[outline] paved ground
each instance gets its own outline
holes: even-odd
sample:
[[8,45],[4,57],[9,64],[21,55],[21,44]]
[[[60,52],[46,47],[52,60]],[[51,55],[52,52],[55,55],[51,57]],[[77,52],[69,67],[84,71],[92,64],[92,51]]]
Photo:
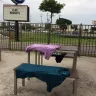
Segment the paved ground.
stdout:
[[[27,54],[25,52],[13,51],[2,51],[2,61],[0,63],[0,96],[16,96],[13,94],[14,82],[14,76],[13,69],[17,66],[24,62],[27,62]],[[96,58],[88,57],[78,57],[77,62],[77,69],[79,74],[78,85],[77,96],[96,96],[96,63]],[[19,78],[18,83],[18,96],[73,96],[72,93],[72,81],[71,79],[67,79],[60,85],[53,89],[51,93],[48,93],[46,90],[46,83],[43,82],[35,78],[32,78],[29,82],[26,78],[26,86],[24,87],[21,86],[21,81]],[[54,58],[50,58],[50,60],[45,60],[44,58],[44,65],[53,66],[60,66],[70,68],[72,67],[72,59],[64,58],[62,62],[57,64]],[[31,63],[34,63],[34,53],[31,53]]]

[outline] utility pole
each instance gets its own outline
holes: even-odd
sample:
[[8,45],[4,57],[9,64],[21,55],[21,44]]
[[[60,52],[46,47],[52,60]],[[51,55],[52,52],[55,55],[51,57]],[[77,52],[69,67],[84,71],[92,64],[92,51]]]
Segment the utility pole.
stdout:
[[51,20],[48,18],[50,15],[47,13],[46,17],[47,16],[47,23],[51,23],[49,21]]
[[43,23],[42,18],[42,12],[40,16],[41,18],[41,23]]
[[48,14],[47,12],[47,23],[49,23]]
[[62,15],[59,15],[59,20],[61,16]]
[[[15,39],[18,43],[19,39],[19,30],[18,21],[15,21]],[[19,4],[14,4],[17,5]]]

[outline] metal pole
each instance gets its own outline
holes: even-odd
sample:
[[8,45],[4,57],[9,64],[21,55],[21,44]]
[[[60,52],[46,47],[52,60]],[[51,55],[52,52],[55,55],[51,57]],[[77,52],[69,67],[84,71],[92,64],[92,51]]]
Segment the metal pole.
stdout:
[[47,23],[49,23],[48,14],[47,12]]
[[[18,43],[19,39],[19,30],[18,21],[15,21],[15,39]],[[14,4],[17,5],[19,4]]]
[[18,21],[15,21],[15,40],[18,41],[19,41],[19,32]]
[[73,59],[73,63],[72,70],[74,73],[76,71],[77,59],[77,51],[75,51]]
[[42,18],[42,14],[40,15],[41,19],[41,25],[43,23]]
[[61,16],[62,15],[59,15],[59,20]]
[[[30,52],[28,52],[28,64],[30,64]],[[24,84],[25,87],[25,79],[22,79],[22,86]],[[27,79],[30,80],[30,78]]]
[[35,53],[35,63],[37,66],[37,55],[38,55],[36,50]]
[[78,43],[78,56],[80,56],[81,50],[81,44],[82,32],[82,24],[80,24],[79,36],[78,40],[79,38]]
[[10,38],[11,34],[10,29],[10,22],[8,22],[8,26],[9,32],[9,39],[8,48],[11,49],[11,42]]
[[17,81],[16,74],[16,70],[14,70],[14,95],[17,95]]
[[30,52],[28,52],[28,64],[30,64]]

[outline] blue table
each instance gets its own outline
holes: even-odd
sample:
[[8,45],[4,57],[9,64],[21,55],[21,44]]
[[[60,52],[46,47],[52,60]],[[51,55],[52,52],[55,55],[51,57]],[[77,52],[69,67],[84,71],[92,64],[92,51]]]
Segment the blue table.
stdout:
[[[51,92],[53,88],[61,84],[66,78],[67,77],[71,76],[70,75],[70,71],[66,68],[51,66],[47,66],[41,65],[43,66],[39,65],[24,63],[22,63],[22,64],[15,68],[14,71],[14,93],[16,96],[17,92],[17,78],[22,78],[23,79],[28,78],[35,77],[44,82],[46,82],[47,86],[47,91],[50,92]],[[24,82],[21,84],[25,85]]]

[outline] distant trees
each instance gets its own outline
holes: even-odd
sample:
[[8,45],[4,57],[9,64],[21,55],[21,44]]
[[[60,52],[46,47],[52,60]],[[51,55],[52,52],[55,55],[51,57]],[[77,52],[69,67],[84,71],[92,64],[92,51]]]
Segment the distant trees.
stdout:
[[39,7],[40,10],[46,12],[47,12],[47,11],[51,13],[51,24],[52,22],[52,18],[54,13],[58,13],[57,14],[61,12],[61,10],[65,5],[66,4],[61,4],[54,0],[43,0]]
[[72,23],[72,21],[64,18],[60,18],[56,20],[56,24],[61,25],[71,25]]
[[71,25],[71,29],[74,29],[74,31],[77,31],[78,27],[78,25]]
[[60,29],[64,30],[65,29],[66,30],[67,29],[67,25],[71,25],[72,23],[72,21],[64,18],[60,18],[56,20],[56,24],[60,26]]

